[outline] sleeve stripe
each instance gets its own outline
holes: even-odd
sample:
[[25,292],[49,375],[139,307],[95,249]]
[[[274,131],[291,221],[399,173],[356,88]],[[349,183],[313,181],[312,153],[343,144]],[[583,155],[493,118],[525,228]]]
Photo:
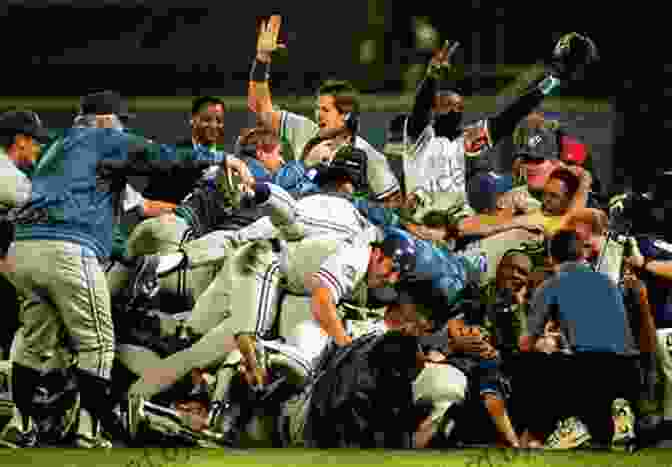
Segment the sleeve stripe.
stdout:
[[343,233],[349,235],[359,234],[361,230],[356,226],[352,226],[352,227],[341,224],[328,222],[322,219],[313,218],[306,215],[303,212],[299,211],[298,217],[300,221],[307,225],[323,229],[329,231]]
[[341,285],[339,280],[329,271],[324,269],[320,269],[316,274],[320,279],[324,279],[328,284],[332,286],[338,295],[339,300],[345,293],[345,288]]
[[286,128],[287,112],[285,111],[281,111],[280,123],[280,127],[279,136],[281,140],[286,140]]

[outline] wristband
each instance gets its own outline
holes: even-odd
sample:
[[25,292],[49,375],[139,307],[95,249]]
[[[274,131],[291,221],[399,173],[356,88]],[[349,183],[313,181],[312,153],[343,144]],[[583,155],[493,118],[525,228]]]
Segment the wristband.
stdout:
[[264,82],[270,80],[270,62],[266,63],[260,61],[255,59],[252,66],[250,73],[250,81],[255,82]]
[[552,75],[549,75],[543,80],[538,84],[537,88],[541,91],[544,96],[548,96],[556,89],[560,86],[560,80]]

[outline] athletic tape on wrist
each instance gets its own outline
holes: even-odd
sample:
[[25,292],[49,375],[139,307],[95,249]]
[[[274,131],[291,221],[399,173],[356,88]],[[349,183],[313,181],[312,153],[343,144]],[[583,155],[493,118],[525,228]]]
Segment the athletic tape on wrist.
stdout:
[[257,82],[264,82],[270,80],[270,63],[261,62],[255,59],[252,66],[250,73],[250,81]]

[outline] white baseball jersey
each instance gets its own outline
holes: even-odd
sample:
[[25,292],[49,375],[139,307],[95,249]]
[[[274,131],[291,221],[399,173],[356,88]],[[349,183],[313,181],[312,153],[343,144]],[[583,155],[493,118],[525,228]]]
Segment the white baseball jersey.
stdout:
[[404,145],[407,149],[404,159],[404,169],[406,180],[406,190],[410,193],[422,190],[429,192],[443,192],[466,193],[466,157],[475,157],[481,154],[486,148],[490,147],[490,141],[487,124],[487,120],[481,120],[470,127],[469,131],[474,134],[469,137],[462,135],[453,140],[445,137],[437,137],[432,123],[428,124],[415,142],[411,142],[408,133],[408,119],[406,119],[404,131]]
[[271,195],[265,206],[270,207],[272,224],[289,240],[297,240],[322,236],[328,236],[338,238],[347,238],[360,233],[365,229],[371,226],[370,222],[358,211],[349,199],[337,195],[320,193],[307,196],[297,201],[286,191],[279,186],[270,184],[271,190]]
[[[390,166],[386,157],[360,136],[355,139],[354,145],[365,152],[367,156],[367,164],[368,182],[371,190],[378,199],[400,190],[399,183]],[[301,159],[305,145],[320,132],[317,124],[308,118],[286,111],[281,111],[280,137],[290,145],[296,160]]]
[[343,242],[335,252],[323,261],[315,275],[330,292],[334,303],[338,304],[343,300],[350,300],[354,298],[355,291],[365,279],[369,264],[371,249],[371,242],[379,236],[380,231],[375,227],[371,227],[360,234]]

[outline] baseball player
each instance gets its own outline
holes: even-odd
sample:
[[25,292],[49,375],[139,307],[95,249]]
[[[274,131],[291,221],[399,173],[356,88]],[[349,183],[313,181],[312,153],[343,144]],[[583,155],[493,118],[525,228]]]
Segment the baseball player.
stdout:
[[[260,217],[260,213],[254,210],[237,208],[231,195],[230,182],[233,171],[243,184],[253,184],[253,179],[243,162],[231,156],[227,156],[224,165],[210,167],[198,186],[175,210],[175,214],[167,214],[144,221],[136,227],[129,238],[128,247],[128,257],[122,262],[116,262],[108,273],[111,294],[114,298],[130,284],[130,296],[137,296],[139,287],[146,286],[147,277],[157,265],[151,261],[156,253],[165,255],[179,251],[189,232],[189,237],[200,237],[217,228],[237,229],[253,222]],[[211,261],[211,267],[191,268],[187,269],[186,287],[195,300],[205,288],[217,270],[217,261]],[[179,273],[169,275],[160,281],[160,286],[166,290],[178,291]],[[158,291],[159,283],[156,279],[155,283],[147,293],[150,297]],[[182,262],[181,258],[176,262],[170,264],[170,270],[174,271]]]
[[414,192],[418,186],[428,191],[446,191],[459,195],[465,193],[466,158],[479,157],[503,138],[512,134],[518,122],[538,106],[544,97],[556,91],[562,83],[577,79],[576,72],[597,59],[597,51],[591,40],[575,32],[561,37],[554,50],[551,69],[542,80],[536,83],[498,115],[462,127],[463,99],[455,92],[448,93],[449,106],[436,107],[438,85],[444,71],[451,68],[449,60],[451,52],[447,45],[432,58],[425,77],[419,88],[412,112],[406,123],[405,144],[407,148],[405,162],[406,192]]
[[[98,176],[97,167],[102,160],[126,161],[132,158],[143,162],[154,157],[147,142],[123,131],[123,121],[128,115],[119,95],[113,92],[103,92],[84,96],[81,105],[81,115],[92,125],[85,128],[75,124],[39,158],[32,174],[32,198],[28,204],[12,214],[16,227],[16,270],[4,273],[25,299],[21,312],[22,331],[12,350],[12,383],[14,400],[21,413],[29,418],[34,411],[33,394],[45,365],[43,361],[65,345],[77,356],[75,370],[79,386],[81,407],[96,420],[91,434],[92,438],[100,438],[99,423],[115,438],[124,439],[125,431],[113,412],[114,401],[110,396],[110,377],[115,345],[108,287],[100,262],[110,255],[114,212],[112,186]],[[167,162],[175,160],[174,154],[156,149],[156,154]]]
[[[324,331],[339,345],[345,345],[350,341],[336,312],[336,305],[344,300],[365,306],[368,289],[396,282],[402,274],[413,268],[415,251],[409,238],[401,234],[388,235],[380,242],[380,231],[373,227],[347,241],[325,237],[310,238],[289,245],[287,259],[279,274],[272,274],[281,267],[270,246],[256,241],[241,248],[243,255],[233,255],[232,260],[239,270],[230,290],[235,291],[224,305],[233,310],[233,315],[206,334],[190,348],[172,355],[161,361],[161,365],[146,370],[130,390],[130,426],[137,426],[138,408],[144,399],[149,398],[161,391],[164,386],[173,384],[193,368],[207,368],[216,362],[220,362],[242,342],[250,344],[250,336],[264,336],[273,324],[274,311],[269,303],[278,292],[279,278],[283,278],[283,288],[296,295],[309,295],[313,298],[311,307],[314,317]],[[254,287],[262,292],[260,296],[247,292],[249,282],[255,283]]]
[[240,144],[241,148],[240,153],[243,160],[250,166],[257,181],[269,182],[281,187],[294,196],[298,197],[304,194],[318,192],[319,188],[307,174],[306,165],[302,160],[286,160],[283,156],[283,146],[278,135],[268,128],[254,128],[241,139]]
[[281,19],[280,15],[274,15],[267,21],[262,23],[257,42],[257,54],[251,70],[248,96],[250,110],[256,113],[266,126],[278,133],[282,139],[288,142],[292,149],[294,158],[298,159],[304,152],[304,147],[308,141],[318,135],[325,137],[345,132],[345,141],[365,151],[367,156],[369,188],[378,200],[400,193],[400,187],[384,155],[380,153],[361,137],[357,135],[359,104],[355,90],[349,82],[333,81],[323,83],[318,92],[315,122],[287,111],[278,111],[273,108],[269,87],[270,67],[273,52],[284,46],[277,41],[280,28]]

